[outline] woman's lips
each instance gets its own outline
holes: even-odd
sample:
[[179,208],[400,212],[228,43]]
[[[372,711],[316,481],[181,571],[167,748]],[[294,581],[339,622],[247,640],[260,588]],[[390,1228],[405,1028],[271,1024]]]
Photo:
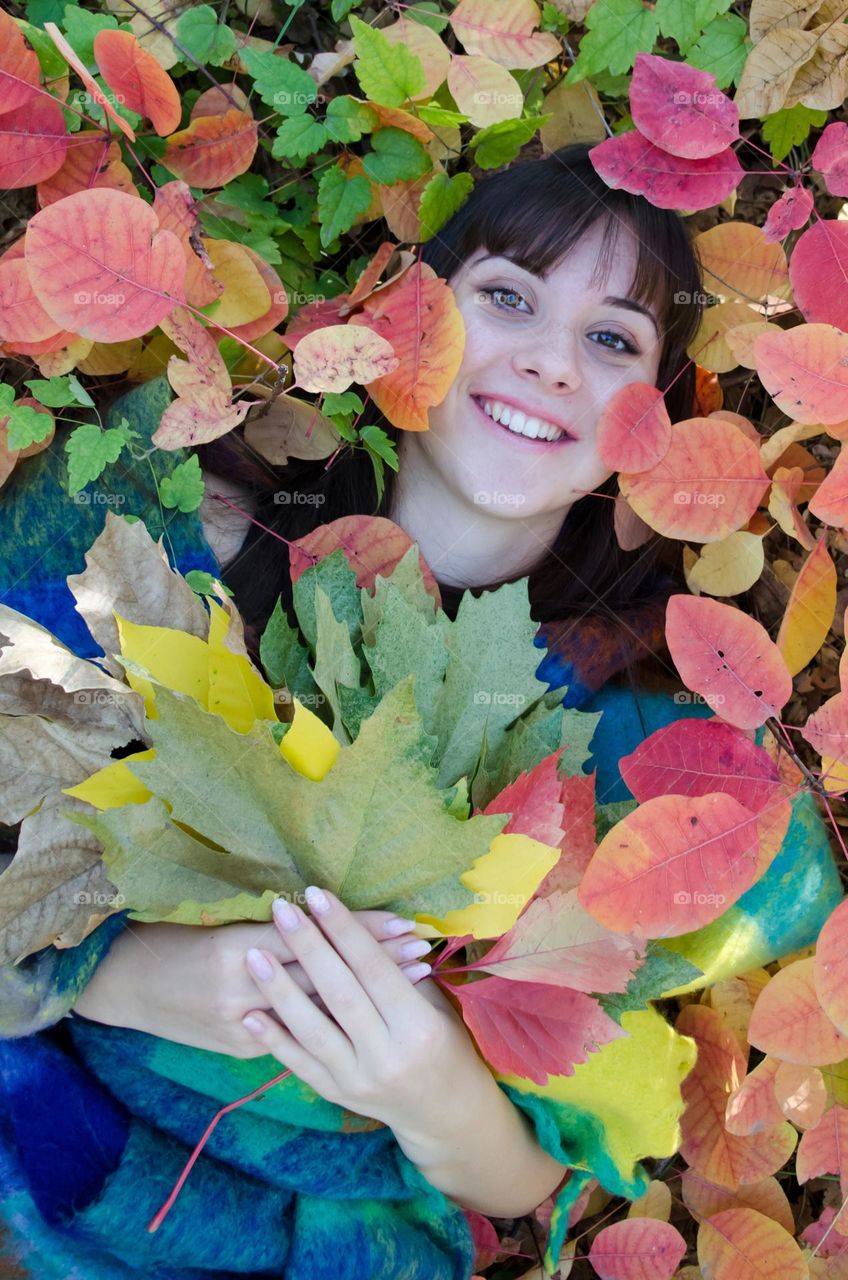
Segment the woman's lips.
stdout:
[[545,448],[550,449],[576,442],[572,436],[563,436],[553,441],[545,439],[533,438],[513,432],[507,427],[497,422],[486,413],[478,397],[471,395],[470,397],[481,418],[492,428],[509,436],[514,441],[529,448]]

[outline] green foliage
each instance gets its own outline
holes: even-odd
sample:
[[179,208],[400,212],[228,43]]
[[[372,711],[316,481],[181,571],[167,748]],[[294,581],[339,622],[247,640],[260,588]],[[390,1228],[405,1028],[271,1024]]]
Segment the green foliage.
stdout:
[[596,0],[587,13],[585,24],[588,30],[581,42],[577,59],[565,78],[565,84],[572,84],[604,71],[615,74],[630,71],[638,52],[651,52],[659,32],[659,18],[656,10],[646,7],[641,0]]
[[99,478],[108,464],[116,461],[135,433],[130,430],[128,421],[124,418],[118,426],[104,429],[96,424],[87,423],[75,428],[65,442],[68,472],[68,492],[73,495],[80,491],[86,484]]
[[205,66],[208,62],[215,66],[220,66],[231,57],[235,49],[235,38],[232,31],[225,25],[218,22],[218,15],[210,5],[202,4],[188,9],[182,15],[177,23],[176,34],[179,41],[198,63]]
[[168,508],[175,508],[186,514],[196,510],[202,501],[205,487],[201,472],[199,458],[194,454],[189,458],[176,466],[170,476],[163,478],[159,486],[159,493],[162,504]]
[[418,57],[402,44],[392,45],[381,32],[352,16],[350,21],[357,58],[356,73],[362,90],[371,101],[386,106],[402,106],[407,100],[421,94],[425,83],[424,72]]
[[773,160],[778,163],[784,160],[794,146],[799,146],[807,139],[811,128],[823,126],[827,120],[827,112],[811,110],[799,103],[792,107],[783,109],[766,117],[762,124],[762,138],[768,143]]
[[40,413],[31,406],[13,404],[15,397],[14,388],[6,384],[0,384],[0,422],[6,420],[7,442],[9,450],[18,450],[43,441],[49,434],[53,426],[53,418],[48,414]]
[[406,131],[391,126],[377,130],[371,138],[373,150],[364,156],[363,165],[366,172],[375,182],[386,185],[405,180],[415,180],[433,167],[427,152],[420,142]]

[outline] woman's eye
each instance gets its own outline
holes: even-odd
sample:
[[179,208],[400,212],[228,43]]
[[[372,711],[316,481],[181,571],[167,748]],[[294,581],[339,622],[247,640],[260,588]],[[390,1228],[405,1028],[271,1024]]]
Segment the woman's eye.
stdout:
[[600,331],[590,336],[595,337],[610,337],[624,345],[616,348],[609,346],[605,343],[596,344],[604,347],[614,353],[620,353],[639,354],[635,345],[621,335],[612,331]]
[[[488,288],[482,288],[478,291],[490,299],[494,299],[495,295],[503,295],[510,298],[524,300],[523,295],[508,287],[504,286],[496,286]],[[494,304],[503,309],[508,309],[515,310],[516,308],[510,304],[504,305],[500,303]]]

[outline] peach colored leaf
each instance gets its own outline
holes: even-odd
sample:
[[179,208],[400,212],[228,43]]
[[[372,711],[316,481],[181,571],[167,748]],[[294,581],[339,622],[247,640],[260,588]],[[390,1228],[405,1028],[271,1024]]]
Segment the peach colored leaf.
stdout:
[[237,109],[251,116],[253,115],[248,97],[238,85],[233,83],[225,85],[216,85],[204,91],[195,102],[190,112],[190,120],[206,116],[221,115],[232,109]]
[[654,146],[637,128],[606,139],[589,150],[589,157],[595,169],[610,187],[642,195],[657,207],[671,209],[701,210],[720,203],[735,190],[745,173],[733,149],[729,147],[718,153],[702,159],[687,160]]
[[56,323],[92,340],[114,342],[125,340],[150,332],[183,298],[185,260],[181,244],[175,234],[160,229],[155,212],[143,200],[106,188],[77,192],[37,212],[29,223],[25,242],[26,265],[37,299]]
[[594,1238],[588,1256],[590,1262],[602,1280],[670,1280],[687,1250],[686,1242],[679,1232],[669,1223],[650,1218],[635,1218],[613,1223],[601,1229]]
[[[287,316],[289,304],[286,290],[275,269],[247,245],[241,245],[242,251],[253,265],[268,291],[270,302],[268,308],[256,319],[239,324],[232,324],[228,326],[231,336],[247,342],[253,342],[271,332]],[[221,337],[227,336],[216,327],[213,316],[210,320],[209,328],[219,333]]]
[[0,9],[0,113],[7,113],[35,100],[33,88],[37,89],[40,83],[40,65],[36,54],[27,41],[10,14]]
[[[352,515],[322,524],[292,543],[290,549],[290,577],[293,585],[305,570],[341,548],[349,565],[356,575],[356,586],[374,592],[377,574],[388,578],[414,542],[400,526],[387,518],[362,515]],[[434,576],[419,550],[419,564],[425,588],[437,604],[441,606],[441,596]]]
[[162,229],[172,231],[180,239],[186,258],[185,296],[188,303],[198,308],[208,305],[221,295],[224,286],[216,281],[212,273],[212,262],[203,246],[196,203],[187,184],[179,179],[157,188],[154,198],[153,206]]
[[811,1178],[830,1173],[838,1175],[843,1198],[848,1192],[848,1108],[836,1103],[828,1109],[816,1126],[806,1131],[801,1137],[796,1158],[796,1176],[799,1183],[807,1182]]
[[773,329],[758,336],[753,345],[757,373],[779,408],[795,421],[814,424],[832,424],[840,422],[848,416],[848,335],[826,323],[807,323],[790,330]]
[[818,139],[810,158],[812,167],[825,176],[827,189],[831,195],[848,195],[848,123],[836,122],[827,125]]
[[770,716],[777,716],[792,694],[792,678],[780,653],[761,624],[738,609],[715,601],[680,594],[669,597],[666,612],[666,638],[672,658],[685,685],[703,696],[708,703],[718,709],[723,720],[746,730],[758,728]]
[[[812,551],[817,543],[797,507],[798,495],[804,480],[804,473],[802,467],[796,466],[789,468],[776,465],[772,478],[772,485],[768,499],[768,511],[787,534],[796,539],[807,551]],[[796,424],[799,428],[803,428],[803,424]]]
[[42,307],[33,291],[24,258],[0,261],[0,338],[13,344],[20,342],[37,342],[56,336],[59,331],[55,322]]
[[524,106],[524,95],[518,83],[504,66],[486,56],[465,56],[454,54],[451,59],[447,75],[448,88],[458,108],[476,127],[481,128],[519,117]]
[[848,1040],[830,1020],[819,1002],[814,982],[815,958],[809,957],[794,962],[781,969],[764,989],[757,1000],[749,1025],[749,1041],[755,1047],[782,1060],[798,1064],[819,1066],[838,1062],[848,1056]]
[[696,1220],[708,1218],[725,1209],[733,1207],[749,1207],[776,1221],[790,1233],[794,1235],[795,1227],[792,1209],[779,1181],[774,1177],[767,1177],[758,1182],[740,1185],[734,1192],[710,1182],[693,1169],[685,1169],[681,1179],[681,1192],[685,1205]]
[[[425,82],[419,98],[431,98],[445,81],[451,58],[450,52],[436,33],[421,23],[401,16],[393,25],[381,28],[381,35],[393,45],[402,43],[420,60],[425,76]],[[314,59],[309,70],[310,75],[315,65]],[[319,59],[323,56],[332,56],[318,54]]]
[[807,1264],[799,1246],[789,1233],[775,1221],[750,1208],[730,1208],[717,1213],[702,1223],[698,1233],[697,1252],[702,1274],[713,1280],[782,1280],[808,1280]]
[[25,104],[0,115],[0,189],[18,189],[37,184],[53,175],[64,163],[69,137],[59,101],[44,92]]
[[739,138],[739,112],[731,98],[718,91],[714,74],[665,57],[641,52],[636,55],[629,92],[631,114],[634,124],[654,145],[676,156],[701,159],[721,153]]
[[181,118],[181,101],[176,85],[152,54],[140,45],[135,35],[127,31],[105,29],[98,32],[93,41],[94,56],[103,78],[124,105],[144,118],[149,119],[158,135],[163,137],[176,130]]
[[606,1014],[596,1000],[581,992],[534,982],[511,982],[495,977],[486,978],[451,986],[451,994],[458,1000],[463,1018],[485,1059],[497,1072],[517,1074],[544,1086],[550,1076],[572,1076],[575,1064],[587,1062],[590,1054],[601,1046],[629,1034]]
[[428,430],[428,409],[443,400],[459,371],[465,346],[465,327],[450,287],[424,264],[416,262],[395,281],[366,300],[361,311],[350,317],[350,325],[366,325],[389,341],[399,361],[392,372],[371,382],[366,388],[377,406],[395,427],[405,430]]
[[310,392],[343,392],[354,382],[364,385],[395,370],[400,363],[391,342],[373,330],[356,324],[330,326],[312,332],[299,340],[294,356],[295,386]]
[[620,494],[615,497],[614,516],[614,530],[619,547],[623,550],[635,550],[653,537],[654,532],[648,524],[634,511]]
[[158,448],[169,449],[206,443],[230,431],[242,421],[249,408],[248,401],[235,405],[231,403],[232,390],[230,376],[213,336],[182,306],[160,321],[163,331],[188,357],[188,361],[170,356],[167,369],[169,381],[178,398],[166,409],[151,440]]
[[[701,796],[660,795],[641,804],[613,827],[600,842],[579,887],[579,901],[602,925],[619,932],[639,931],[653,938],[679,936],[709,924],[740,898],[764,870],[764,833],[760,818],[728,794],[719,792]],[[767,849],[768,862],[776,855],[777,846]]]
[[848,291],[844,285],[848,275],[848,224],[837,219],[817,218],[810,228],[803,232],[793,248],[789,269],[796,303],[807,322],[835,326],[840,330],[848,330]]
[[743,731],[721,721],[683,718],[658,729],[641,742],[635,750],[619,760],[619,769],[625,784],[640,803],[654,796],[671,794],[704,795],[711,792],[726,791],[753,812],[759,812],[780,786],[780,775],[776,765],[763,748],[757,746]]
[[136,136],[134,130],[127,120],[118,113],[111,101],[106,97],[65,37],[54,22],[45,21],[44,28],[69,66],[73,68],[94,100],[118,127],[129,141],[136,141]]
[[811,191],[802,185],[794,185],[786,190],[770,208],[763,229],[764,238],[770,243],[784,240],[791,231],[800,229],[808,220],[814,208],[814,200]]
[[177,177],[194,187],[206,188],[222,186],[249,169],[258,146],[258,128],[251,115],[237,109],[231,109],[220,115],[196,117],[186,128],[170,135],[165,153],[160,162]]
[[701,261],[705,288],[714,293],[744,302],[762,302],[771,297],[788,298],[791,294],[786,253],[781,245],[767,242],[760,227],[737,220],[720,223],[695,237],[694,245]]
[[587,993],[623,992],[645,955],[645,946],[636,939],[608,931],[583,909],[577,899],[576,889],[567,893],[556,891],[547,897],[533,899],[510,930],[498,939],[479,963],[479,968],[511,981],[538,983],[570,988]]
[[756,1068],[747,1075],[738,1088],[731,1093],[727,1100],[725,1115],[725,1125],[729,1133],[739,1136],[760,1133],[781,1124],[785,1118],[775,1096],[775,1079],[781,1063],[779,1059],[766,1056]]
[[294,352],[300,340],[308,334],[326,327],[344,323],[347,315],[346,305],[349,295],[341,294],[329,299],[321,298],[302,307],[287,327],[283,335],[286,345]]
[[848,1033],[848,899],[844,899],[829,916],[821,930],[817,940],[813,968],[813,978],[817,996],[828,1018],[844,1033]]
[[69,136],[66,156],[60,169],[37,185],[38,205],[42,208],[68,195],[95,187],[107,187],[119,190],[131,195],[138,195],[131,173],[122,160],[119,143],[100,130],[83,130]]
[[652,1180],[644,1193],[629,1205],[627,1216],[632,1217],[652,1218],[661,1221],[668,1222],[671,1215],[672,1201],[671,1190],[666,1182],[659,1180]]
[[775,1096],[785,1117],[798,1127],[804,1129],[815,1127],[821,1119],[827,1104],[827,1092],[821,1071],[816,1067],[782,1062],[779,1066],[774,1083]]
[[158,427],[151,439],[156,446],[162,449],[174,449],[207,443],[231,431],[242,422],[249,407],[249,402],[231,405],[228,397],[222,397],[211,393],[204,398],[194,400],[176,399],[164,411]]
[[717,418],[692,418],[672,425],[670,447],[657,465],[645,471],[619,474],[619,490],[639,516],[664,536],[706,542],[719,541],[746,524],[754,514],[769,484],[769,479],[761,463],[757,445],[732,424]]
[[455,34],[468,54],[481,54],[510,69],[532,69],[561,56],[560,42],[554,34],[534,31],[540,20],[540,12],[535,0],[461,0],[448,19]]
[[596,442],[602,461],[612,469],[629,472],[637,472],[657,467],[671,446],[672,429],[663,394],[659,388],[640,382],[631,382],[614,394],[607,403],[598,421]]
[[848,449],[843,445],[836,460],[808,504],[808,511],[822,522],[837,528],[845,528],[848,523]]
[[825,701],[814,714],[810,716],[801,728],[802,737],[825,759],[844,765],[848,765],[848,693],[840,692]]
[[806,559],[793,585],[776,640],[776,644],[791,674],[796,676],[818,654],[829,633],[835,615],[837,599],[837,582],[836,569],[828,550],[826,529]]

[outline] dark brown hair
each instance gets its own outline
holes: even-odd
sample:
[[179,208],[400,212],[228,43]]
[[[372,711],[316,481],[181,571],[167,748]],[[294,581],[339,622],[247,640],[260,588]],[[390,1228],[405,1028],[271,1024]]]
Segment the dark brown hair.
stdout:
[[[591,144],[576,143],[534,160],[522,161],[479,182],[466,202],[438,233],[422,245],[419,258],[446,280],[480,247],[495,255],[507,252],[520,266],[540,276],[550,270],[597,221],[605,219],[607,232],[597,271],[605,271],[614,253],[622,223],[633,232],[639,245],[631,296],[657,306],[662,352],[656,385],[669,388],[664,399],[673,422],[693,414],[695,371],[685,352],[700,324],[701,273],[686,225],[676,212],[657,208],[642,197],[606,186],[587,156]],[[655,598],[659,582],[679,581],[679,547],[656,535],[632,553],[621,551],[614,532],[612,496],[618,491],[615,473],[595,491],[573,503],[547,556],[528,576],[532,615],[538,623],[592,613],[606,615],[614,628],[618,612]],[[256,520],[292,540],[322,523],[354,513],[387,515],[396,477],[391,468],[385,468],[385,491],[379,505],[371,461],[363,451],[346,449],[325,469],[326,463],[291,460],[285,468],[267,468],[267,490],[256,489]],[[261,628],[279,596],[291,615],[287,546],[253,524],[240,551],[225,569],[225,576],[248,623]],[[238,455],[244,444],[239,432],[206,449],[203,462],[214,471],[245,477]],[[401,434],[369,402],[362,422],[377,422],[395,442]],[[442,586],[444,609],[452,616],[462,592]],[[280,502],[280,491],[299,492],[300,502]],[[474,592],[499,586],[500,581],[475,586]],[[318,502],[303,501],[304,494],[320,495]],[[674,562],[667,554],[674,545]]]

